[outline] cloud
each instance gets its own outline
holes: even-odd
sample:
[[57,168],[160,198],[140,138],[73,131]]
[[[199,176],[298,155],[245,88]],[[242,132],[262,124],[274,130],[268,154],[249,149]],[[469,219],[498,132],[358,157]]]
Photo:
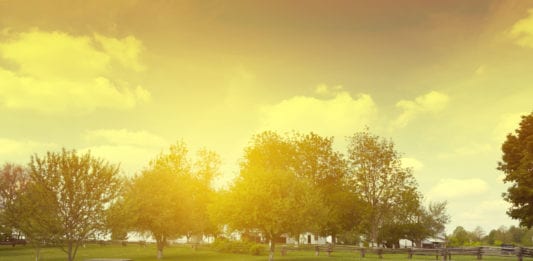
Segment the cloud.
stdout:
[[284,100],[277,104],[263,107],[261,111],[263,116],[262,121],[262,128],[279,131],[289,131],[293,130],[305,132],[313,131],[323,135],[344,136],[348,135],[372,122],[375,117],[377,109],[373,100],[368,94],[361,94],[354,98],[347,92],[340,92],[330,99],[319,99],[314,97],[304,96],[298,96]]
[[115,60],[124,67],[131,69],[135,71],[141,71],[145,70],[145,66],[140,63],[140,54],[143,49],[142,43],[134,37],[128,36],[122,39],[119,39],[107,37],[97,34],[95,34],[94,39],[99,43],[100,43],[104,51],[108,54],[111,59]]
[[394,127],[400,128],[404,127],[412,120],[421,114],[430,113],[436,113],[442,111],[447,105],[449,101],[448,95],[436,91],[432,91],[426,94],[416,97],[415,100],[400,100],[396,105],[397,107],[402,109],[403,111],[397,119],[393,123]]
[[432,200],[446,200],[458,198],[465,198],[480,195],[488,191],[489,187],[487,183],[483,180],[478,178],[462,179],[458,179],[444,178],[439,181],[436,186],[433,187],[428,194],[428,197]]
[[493,129],[493,136],[495,141],[502,142],[505,140],[508,134],[513,133],[514,135],[514,131],[519,128],[519,125],[522,119],[521,116],[528,114],[524,112],[520,113],[508,113],[500,115],[499,120],[497,124]]
[[[17,140],[4,138],[0,138],[0,157],[5,161],[14,161],[20,163],[26,163],[29,161],[31,155],[35,153],[43,153],[48,150],[53,150],[59,148],[58,144],[51,143],[47,143],[30,140]],[[21,159],[25,159],[22,162]]]
[[155,157],[161,150],[127,145],[99,145],[97,146],[92,146],[81,149],[82,152],[90,151],[92,155],[102,158],[114,164],[120,164],[121,173],[122,172],[128,175],[132,175],[139,172],[148,165],[149,161]]
[[329,86],[325,84],[319,84],[315,89],[315,93],[322,96],[329,96],[331,97],[342,92],[343,88],[343,86],[339,85],[333,86]]
[[170,144],[164,138],[143,130],[139,131],[133,131],[125,129],[100,129],[87,131],[84,136],[85,140],[92,145],[81,150],[84,151],[90,151],[95,156],[104,158],[113,163],[120,163],[122,171],[128,174],[133,174],[140,171],[147,166],[148,162],[152,159],[163,149]]
[[75,36],[60,32],[48,32],[37,30],[15,34],[8,34],[8,39],[0,43],[0,59],[6,60],[4,67],[0,67],[0,106],[9,109],[22,109],[50,113],[64,112],[85,113],[101,108],[127,109],[132,108],[138,104],[149,100],[151,94],[141,86],[131,86],[128,81],[113,76],[115,71],[121,70],[130,71],[139,71],[144,68],[139,60],[139,55],[142,49],[142,44],[132,36],[121,39],[112,38],[96,35],[92,37],[84,36]]
[[146,131],[132,131],[125,129],[100,129],[98,130],[92,130],[86,132],[85,137],[88,141],[93,142],[103,141],[103,142],[115,145],[127,145],[136,146],[155,147],[159,147],[166,146],[168,143],[162,138]]
[[417,171],[423,168],[423,163],[418,160],[414,158],[405,157],[400,159],[403,167],[407,167],[412,169],[413,171]]
[[456,157],[461,157],[476,156],[490,152],[494,150],[494,147],[490,144],[483,144],[471,143],[466,146],[464,146],[454,149],[453,152],[449,153],[443,153],[438,155],[438,157],[442,159],[446,159]]
[[[481,201],[474,205],[470,204],[467,211],[463,211],[460,213],[458,213],[458,218],[464,222],[469,223],[480,225],[480,222],[487,223],[492,222],[486,217],[499,218],[503,221],[506,217],[504,210],[508,208],[509,204],[500,198],[501,199],[489,200]],[[493,224],[486,224],[491,225],[496,226]],[[500,223],[496,225],[501,225]]]
[[529,16],[525,18],[518,21],[514,24],[509,32],[509,36],[514,39],[514,43],[520,46],[526,47],[533,48],[533,9],[528,9]]

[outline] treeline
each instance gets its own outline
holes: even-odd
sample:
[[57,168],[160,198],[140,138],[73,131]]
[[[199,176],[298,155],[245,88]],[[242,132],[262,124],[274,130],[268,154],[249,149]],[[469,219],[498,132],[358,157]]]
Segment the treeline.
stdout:
[[468,231],[461,226],[459,226],[454,229],[453,233],[448,236],[448,246],[484,246],[488,245],[493,246],[511,245],[520,246],[533,246],[533,229],[529,229],[524,227],[510,226],[509,228],[502,226],[497,229],[493,229],[487,233],[479,226],[472,231]]
[[161,259],[167,241],[183,236],[191,237],[205,235],[221,238],[228,232],[237,231],[244,235],[260,235],[270,243],[270,259],[273,259],[276,241],[282,236],[298,237],[301,233],[310,232],[316,235],[329,236],[344,243],[356,243],[361,241],[370,246],[396,246],[400,238],[409,239],[417,244],[427,237],[441,234],[449,220],[446,210],[446,202],[434,202],[425,207],[411,168],[402,166],[401,155],[391,141],[364,131],[347,138],[348,145],[344,154],[333,149],[333,138],[320,136],[313,133],[306,134],[296,133],[281,135],[275,132],[267,131],[253,136],[242,157],[238,176],[227,189],[215,190],[212,183],[220,174],[220,156],[214,152],[204,149],[191,156],[184,142],[178,142],[159,154],[134,176],[129,178],[119,175],[119,166],[85,153],[67,150],[31,156],[27,167],[6,163],[0,172],[0,222],[3,234],[21,231],[35,248],[37,260],[43,243],[58,245],[65,251],[69,260],[74,260],[78,248],[85,240],[111,234],[112,239],[126,239],[128,232],[135,231],[150,234],[157,242],[157,257]]

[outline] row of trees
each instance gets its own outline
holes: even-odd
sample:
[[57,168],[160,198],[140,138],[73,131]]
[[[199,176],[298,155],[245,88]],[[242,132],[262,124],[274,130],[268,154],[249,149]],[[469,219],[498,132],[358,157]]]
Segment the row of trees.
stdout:
[[276,239],[283,235],[297,236],[304,231],[339,239],[347,243],[364,239],[372,245],[382,244],[393,245],[402,237],[419,243],[425,237],[442,233],[449,218],[446,213],[446,202],[437,202],[425,207],[411,169],[401,166],[401,158],[392,141],[384,139],[365,131],[349,136],[346,156],[333,149],[333,138],[322,137],[313,133],[305,134],[296,133],[284,135],[268,131],[253,136],[249,145],[245,148],[238,177],[227,189],[215,190],[212,185],[213,179],[220,175],[220,157],[212,151],[202,150],[192,160],[184,142],[178,142],[157,156],[138,174],[131,178],[120,177],[118,166],[93,157],[90,153],[80,154],[74,151],[49,152],[44,156],[33,155],[27,167],[6,164],[0,173],[0,221],[5,232],[21,231],[35,247],[38,258],[41,243],[56,243],[66,251],[69,261],[74,259],[78,248],[84,241],[110,232],[113,239],[125,239],[129,230],[149,233],[157,241],[157,256],[162,259],[165,243],[180,236],[207,235],[219,236],[224,229],[237,230],[241,232],[258,232],[269,241],[271,261],[274,253]]
[[525,227],[521,227],[511,226],[507,228],[503,226],[497,229],[492,229],[488,234],[479,226],[470,232],[461,226],[457,226],[454,230],[452,234],[448,236],[448,246],[479,246],[484,245],[501,246],[502,244],[513,245],[518,245],[529,246],[533,245],[533,229],[529,229]]

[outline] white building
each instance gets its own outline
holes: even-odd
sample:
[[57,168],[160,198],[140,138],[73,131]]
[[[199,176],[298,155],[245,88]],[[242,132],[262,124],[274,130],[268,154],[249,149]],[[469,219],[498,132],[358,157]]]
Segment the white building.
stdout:
[[311,233],[307,232],[299,235],[299,238],[289,237],[290,236],[285,236],[286,240],[285,244],[321,244],[332,243],[332,237],[330,236],[324,237]]

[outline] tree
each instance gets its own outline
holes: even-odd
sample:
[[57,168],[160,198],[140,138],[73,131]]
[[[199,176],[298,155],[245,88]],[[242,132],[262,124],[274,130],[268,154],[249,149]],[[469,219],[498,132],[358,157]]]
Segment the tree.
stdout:
[[462,246],[470,242],[470,240],[469,233],[461,226],[459,226],[455,228],[451,236],[450,235],[449,244],[451,246]]
[[435,237],[444,232],[445,225],[449,222],[449,217],[446,213],[446,202],[430,202],[427,208],[421,205],[422,198],[415,190],[408,190],[403,193],[401,205],[394,208],[389,218],[385,219],[384,225],[381,230],[380,238],[385,240],[388,246],[395,245],[399,247],[399,239],[405,238],[410,240],[420,246],[423,239],[430,237]]
[[134,227],[135,216],[131,205],[127,203],[126,198],[126,193],[130,190],[131,186],[131,180],[124,178],[121,189],[116,201],[110,206],[106,214],[106,226],[107,232],[111,234],[111,240],[128,240],[128,232]]
[[131,187],[126,196],[127,203],[135,214],[134,226],[138,231],[149,232],[156,241],[157,245],[157,258],[162,260],[164,247],[168,239],[171,239],[187,233],[190,222],[189,214],[193,208],[194,204],[191,198],[192,192],[192,177],[190,163],[187,157],[188,150],[182,141],[170,146],[168,153],[162,153],[157,156],[141,174],[133,179]]
[[428,206],[427,213],[427,217],[425,226],[429,229],[429,235],[434,237],[445,232],[445,225],[450,222],[450,216],[446,213],[447,201],[443,201],[441,202],[430,202]]
[[0,234],[10,237],[16,227],[21,215],[20,209],[15,208],[17,200],[26,188],[28,181],[28,171],[22,166],[10,163],[6,163],[0,170]]
[[30,180],[27,193],[22,197],[21,207],[31,207],[35,209],[27,209],[34,212],[35,216],[27,220],[24,226],[28,233],[46,234],[49,240],[55,240],[59,243],[62,250],[66,252],[69,261],[74,260],[79,246],[89,237],[95,235],[105,229],[105,216],[109,205],[113,203],[121,185],[118,175],[118,166],[110,164],[102,160],[92,157],[90,153],[78,154],[75,150],[69,151],[64,149],[60,152],[48,152],[44,157],[32,156],[29,166]]
[[297,233],[310,226],[316,221],[317,213],[323,206],[320,194],[315,192],[310,180],[297,177],[294,170],[295,150],[292,144],[274,132],[264,132],[253,137],[251,145],[245,149],[245,154],[241,166],[240,174],[235,182],[218,202],[216,208],[220,211],[219,215],[231,228],[243,230],[259,230],[268,239],[270,247],[269,260],[273,260],[276,240],[284,233]]
[[346,162],[341,154],[333,150],[333,138],[322,137],[314,133],[305,134],[294,133],[288,140],[295,148],[295,156],[294,167],[297,177],[310,180],[313,186],[313,191],[318,194],[324,201],[325,207],[323,211],[322,217],[316,228],[308,228],[308,232],[313,232],[317,231],[324,236],[331,235],[334,244],[335,243],[336,235],[344,231],[352,229],[357,223],[359,201],[357,196],[352,193],[347,186],[346,173],[347,169]]
[[485,236],[485,232],[484,231],[481,227],[482,226],[476,226],[474,230],[471,233],[472,239],[476,242],[481,242],[482,238]]
[[221,175],[220,170],[221,160],[219,155],[212,151],[205,149],[197,151],[197,157],[193,167],[194,180],[193,189],[194,210],[191,214],[195,217],[192,218],[193,223],[189,229],[189,236],[195,234],[200,236],[209,234],[214,235],[217,231],[217,227],[213,221],[209,216],[208,207],[213,201],[217,195],[213,187],[213,181]]
[[212,151],[202,150],[198,153],[198,160],[192,165],[188,155],[188,150],[182,141],[170,146],[168,153],[160,153],[140,175],[134,178],[125,198],[127,203],[134,215],[133,227],[139,231],[149,232],[157,242],[157,259],[163,258],[163,252],[166,241],[184,235],[189,238],[194,234],[213,232],[215,226],[210,223],[207,211],[207,206],[213,198],[212,182],[219,174],[220,157]]
[[44,240],[51,241],[52,236],[50,231],[59,231],[59,223],[51,221],[55,216],[55,211],[32,200],[31,198],[39,198],[39,195],[33,195],[37,192],[31,189],[30,178],[28,168],[18,165],[6,162],[0,171],[0,223],[1,227],[0,232],[6,237],[11,238],[13,232],[21,233],[34,249],[36,261],[40,260],[40,251]]
[[427,213],[421,204],[421,196],[414,187],[410,189],[407,189],[399,193],[400,199],[395,207],[391,208],[389,212],[384,214],[382,224],[378,236],[378,242],[386,242],[386,245],[399,247],[399,240],[403,238],[409,239],[418,245],[421,241],[429,235],[429,229],[426,223],[428,219]]
[[402,197],[408,193],[413,193],[417,186],[414,178],[411,169],[402,167],[401,162],[400,155],[396,150],[392,141],[386,140],[366,131],[355,134],[349,138],[348,153],[349,174],[351,181],[351,187],[355,193],[359,193],[362,199],[368,207],[365,218],[367,238],[373,243],[377,243],[379,231],[386,220],[393,213],[396,206],[401,206],[403,201]]
[[507,213],[511,218],[519,220],[521,225],[531,228],[533,225],[533,112],[530,114],[522,117],[519,128],[515,130],[515,134],[508,134],[506,140],[502,146],[502,160],[498,164],[498,169],[505,173],[504,182],[512,184],[503,195],[504,199],[512,204]]

